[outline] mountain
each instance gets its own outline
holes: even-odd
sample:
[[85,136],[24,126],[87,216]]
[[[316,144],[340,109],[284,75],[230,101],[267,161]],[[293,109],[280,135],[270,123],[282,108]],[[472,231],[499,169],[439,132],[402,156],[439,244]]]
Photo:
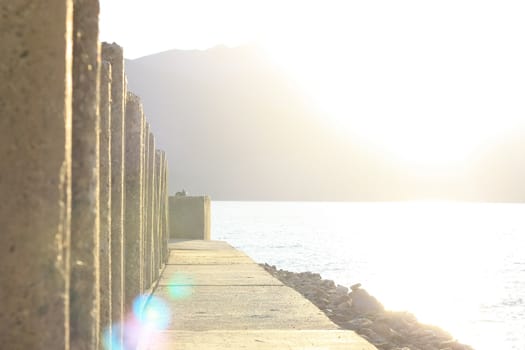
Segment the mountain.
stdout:
[[525,188],[520,180],[525,174],[523,160],[525,147],[521,133],[514,139],[482,152],[460,166],[421,176],[421,169],[412,168],[391,159],[385,151],[370,148],[325,126],[321,115],[298,86],[277,66],[271,63],[257,47],[248,45],[235,48],[217,47],[202,51],[173,50],[125,62],[129,89],[141,96],[148,119],[157,138],[157,147],[166,150],[168,156],[170,193],[184,188],[191,194],[208,194],[217,200],[348,200],[365,201],[382,200],[445,199],[498,201],[518,201],[525,199]]

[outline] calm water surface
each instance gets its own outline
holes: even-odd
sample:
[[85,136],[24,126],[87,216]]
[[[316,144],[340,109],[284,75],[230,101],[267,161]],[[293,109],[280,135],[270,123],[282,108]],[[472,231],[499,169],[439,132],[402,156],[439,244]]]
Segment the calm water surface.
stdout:
[[525,215],[525,204],[449,203],[350,203],[318,202],[212,202],[212,239],[225,240],[244,251],[257,261],[270,263],[280,268],[295,271],[313,271],[346,286],[359,282],[389,309],[411,311],[420,321],[439,325],[460,340],[473,346],[478,350],[525,350]]

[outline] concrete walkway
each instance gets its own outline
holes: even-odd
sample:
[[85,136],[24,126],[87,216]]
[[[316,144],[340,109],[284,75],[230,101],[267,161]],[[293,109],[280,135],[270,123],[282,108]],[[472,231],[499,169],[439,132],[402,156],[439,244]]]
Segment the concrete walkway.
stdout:
[[299,294],[270,275],[243,253],[220,241],[184,241],[171,244],[169,261],[153,294],[153,298],[164,301],[169,313],[166,330],[154,333],[141,348],[154,350],[241,349],[254,349],[267,350],[294,349],[311,350],[315,349],[376,350],[374,346],[351,331],[338,329],[320,310]]

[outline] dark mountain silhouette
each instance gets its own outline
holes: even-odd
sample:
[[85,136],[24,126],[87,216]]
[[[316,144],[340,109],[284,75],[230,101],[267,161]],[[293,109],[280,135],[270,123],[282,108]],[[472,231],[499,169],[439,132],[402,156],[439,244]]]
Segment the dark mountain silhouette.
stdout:
[[505,201],[518,201],[525,198],[525,187],[521,185],[525,169],[523,160],[525,145],[519,137],[483,151],[461,166],[421,176],[421,171],[395,162],[385,152],[369,149],[364,145],[342,136],[321,123],[320,114],[300,90],[278,67],[270,63],[254,45],[235,48],[218,47],[203,51],[183,51],[175,50],[128,61],[126,67],[130,89],[141,96],[159,147],[168,151],[170,193],[183,188],[194,194],[210,194],[214,199],[227,200],[379,200],[442,199]]

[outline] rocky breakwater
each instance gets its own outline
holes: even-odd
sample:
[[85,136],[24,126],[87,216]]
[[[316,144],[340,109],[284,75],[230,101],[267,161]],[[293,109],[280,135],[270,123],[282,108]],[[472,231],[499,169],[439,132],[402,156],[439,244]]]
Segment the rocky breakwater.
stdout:
[[350,290],[342,285],[336,285],[333,281],[321,279],[320,274],[308,272],[296,273],[277,269],[274,265],[263,264],[264,269],[289,287],[293,288],[318,307],[335,323],[343,329],[353,330],[381,350],[473,350],[472,347],[459,343],[449,334],[438,327],[419,323],[414,315],[406,312],[400,312],[386,311],[381,303],[358,284],[352,286]]

